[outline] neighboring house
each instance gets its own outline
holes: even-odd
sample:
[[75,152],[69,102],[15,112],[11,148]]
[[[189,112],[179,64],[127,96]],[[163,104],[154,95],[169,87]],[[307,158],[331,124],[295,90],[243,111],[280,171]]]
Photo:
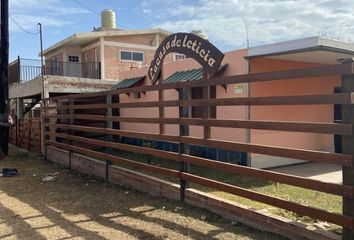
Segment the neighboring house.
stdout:
[[[156,48],[164,38],[171,33],[162,29],[125,30],[116,28],[115,19],[115,13],[111,10],[103,10],[101,16],[101,20],[102,26],[90,32],[77,33],[51,46],[43,51],[44,61],[44,67],[42,70],[40,60],[34,60],[18,58],[10,64],[10,80],[11,86],[9,92],[10,99],[22,103],[24,99],[32,103],[29,108],[40,100],[43,93],[45,97],[61,94],[92,92],[100,91],[110,89],[114,81],[119,81],[120,77],[120,72],[138,68],[149,65],[155,53]],[[170,54],[166,60],[170,61],[179,60],[185,56]],[[42,81],[44,84],[44,94],[42,88]],[[18,116],[24,115],[19,113]]]
[[[226,52],[222,64],[227,66],[221,71],[219,76],[227,76],[252,73],[275,71],[341,64],[341,60],[354,57],[354,44],[331,40],[318,37],[311,37],[302,39],[277,43],[268,45]],[[214,98],[278,96],[320,94],[330,94],[334,92],[335,87],[341,87],[341,75],[312,78],[305,78],[294,81],[285,79],[278,81],[270,81],[247,84],[228,84],[227,87],[219,85],[211,89],[210,96]],[[255,106],[219,106],[212,110],[212,118],[223,119],[314,122],[334,122],[334,105],[301,105]],[[218,127],[213,127],[211,131],[211,138],[239,142],[246,142],[265,145],[325,151],[334,151],[334,140],[332,135],[308,133],[261,130],[234,129]],[[260,168],[266,168],[303,162],[299,160],[256,154],[252,154],[248,160],[244,153],[219,149],[196,146],[191,146],[191,154],[218,160],[234,162]],[[164,85],[172,82],[198,80],[202,80],[202,72],[198,63],[190,58],[185,60],[171,63],[165,63],[163,67]],[[113,87],[117,88],[124,88],[151,84],[147,78],[147,67],[121,73],[122,81]],[[122,122],[119,129],[129,131],[159,133],[159,126],[150,124]],[[158,117],[158,109],[126,108],[120,110],[120,117],[139,117],[143,116]],[[131,102],[157,101],[157,94],[153,92],[147,92],[143,94],[126,95],[120,94],[120,103]],[[173,143],[159,141],[156,145],[161,149],[174,151],[178,147]],[[203,129],[198,126],[190,126],[189,132],[192,137],[203,137]],[[178,100],[178,92],[174,90],[166,90],[164,99],[173,100]],[[178,107],[166,108],[165,117],[170,118],[178,116]],[[173,135],[178,135],[178,125],[166,125],[166,134]],[[201,89],[192,88],[190,92],[190,99],[196,99],[201,98]],[[126,143],[141,144],[142,140],[125,138]],[[193,106],[188,116],[195,117],[201,117]]]
[[61,41],[44,51],[46,66],[46,74],[71,76],[76,77],[83,77],[110,80],[118,80],[120,71],[126,71],[150,64],[157,47],[164,38],[171,33],[161,29],[132,30],[106,29],[100,29],[85,33],[77,33]]

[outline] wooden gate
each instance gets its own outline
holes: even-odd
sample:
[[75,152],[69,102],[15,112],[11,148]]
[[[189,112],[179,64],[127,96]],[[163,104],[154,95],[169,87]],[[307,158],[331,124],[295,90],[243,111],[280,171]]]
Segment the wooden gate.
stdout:
[[11,144],[27,150],[29,151],[41,153],[41,123],[40,119],[25,119],[23,120],[18,120],[14,126],[10,128],[10,133],[9,135]]

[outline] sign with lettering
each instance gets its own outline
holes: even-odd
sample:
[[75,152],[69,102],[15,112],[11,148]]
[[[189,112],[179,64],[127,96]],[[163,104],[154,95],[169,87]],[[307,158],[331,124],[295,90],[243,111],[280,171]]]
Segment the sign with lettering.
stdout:
[[165,38],[156,51],[153,59],[148,70],[148,76],[152,84],[155,84],[159,77],[161,72],[161,68],[163,64],[163,61],[166,55],[172,52],[186,55],[186,56],[195,60],[203,67],[203,71],[206,71],[211,77],[215,74],[224,56],[224,54],[212,44],[208,41],[194,34],[188,33],[175,33]]

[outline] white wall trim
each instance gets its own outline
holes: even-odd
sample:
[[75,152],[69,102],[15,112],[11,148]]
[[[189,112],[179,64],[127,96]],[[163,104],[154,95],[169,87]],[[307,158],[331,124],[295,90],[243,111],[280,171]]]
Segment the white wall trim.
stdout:
[[67,51],[65,50],[63,50],[63,69],[64,76],[67,76],[67,67],[65,63],[64,62],[66,62],[67,58]]
[[112,46],[119,47],[130,48],[143,49],[152,50],[156,50],[157,48],[157,46],[153,46],[138,44],[125,43],[112,41],[104,41],[104,45],[107,46]]
[[100,45],[100,41],[97,41],[97,42],[90,44],[82,48],[81,47],[81,52],[84,52],[88,50],[92,49],[96,47],[99,47]]
[[50,54],[44,55],[43,55],[45,60],[49,60],[48,59],[53,57],[64,52],[64,50],[62,49],[59,50],[54,52]]

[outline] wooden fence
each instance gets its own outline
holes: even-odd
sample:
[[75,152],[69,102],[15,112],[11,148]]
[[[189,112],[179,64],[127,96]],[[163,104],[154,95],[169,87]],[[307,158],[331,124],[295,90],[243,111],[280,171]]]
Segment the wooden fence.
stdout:
[[[354,239],[354,174],[353,161],[354,149],[353,144],[354,104],[354,85],[353,62],[333,66],[261,73],[222,77],[217,77],[200,81],[181,82],[170,84],[161,84],[108,91],[104,92],[54,97],[45,100],[45,146],[50,145],[98,159],[110,164],[136,167],[141,170],[172,177],[180,180],[180,197],[183,202],[186,187],[190,182],[233,194],[300,214],[339,225],[343,227],[343,239]],[[328,183],[298,176],[290,175],[207,159],[189,155],[189,145],[197,145],[250,153],[255,153],[341,165],[343,169],[343,184]],[[291,185],[341,196],[343,197],[343,214],[333,213],[313,206],[309,206],[260,193],[237,186],[195,175],[188,172],[188,164],[196,165],[229,173],[242,175]],[[342,104],[342,123],[290,122],[219,119],[210,119],[210,106],[261,105],[320,105],[323,104]],[[280,96],[216,99],[210,99],[209,90],[210,86],[240,83],[270,81],[288,79],[295,81],[302,78],[320,77],[342,75],[342,93],[302,96]],[[342,135],[342,153],[336,153],[316,151],[305,149],[297,149],[221,140],[210,138],[210,127],[257,129]],[[113,155],[109,150],[101,151],[92,149],[88,146],[94,146],[106,149],[116,149],[152,155],[156,157],[177,161],[181,163],[179,171],[139,162]],[[116,140],[120,137],[126,137],[174,142],[179,144],[179,153],[166,151],[147,147],[124,144]],[[123,103],[119,103],[119,95],[128,93],[158,91],[158,101]],[[119,110],[123,108],[143,108],[154,107],[159,109],[159,117],[125,117],[119,116]],[[159,124],[159,134],[121,130],[118,125],[122,122]],[[183,99],[182,88],[203,87],[203,99],[195,100]],[[192,106],[203,107],[203,118],[191,118],[182,110]],[[189,137],[188,129],[190,125],[204,126],[204,138]],[[179,89],[179,100],[164,100],[164,92],[168,89]],[[165,118],[165,107],[179,107],[179,118]],[[165,124],[179,125],[179,136],[165,134]],[[94,126],[81,124],[85,121],[98,123]],[[105,136],[104,138],[94,137],[95,134]]]
[[26,119],[22,120],[17,120],[16,124],[14,126],[10,127],[10,132],[9,136],[10,144],[33,152],[41,153],[41,120],[39,119]]

